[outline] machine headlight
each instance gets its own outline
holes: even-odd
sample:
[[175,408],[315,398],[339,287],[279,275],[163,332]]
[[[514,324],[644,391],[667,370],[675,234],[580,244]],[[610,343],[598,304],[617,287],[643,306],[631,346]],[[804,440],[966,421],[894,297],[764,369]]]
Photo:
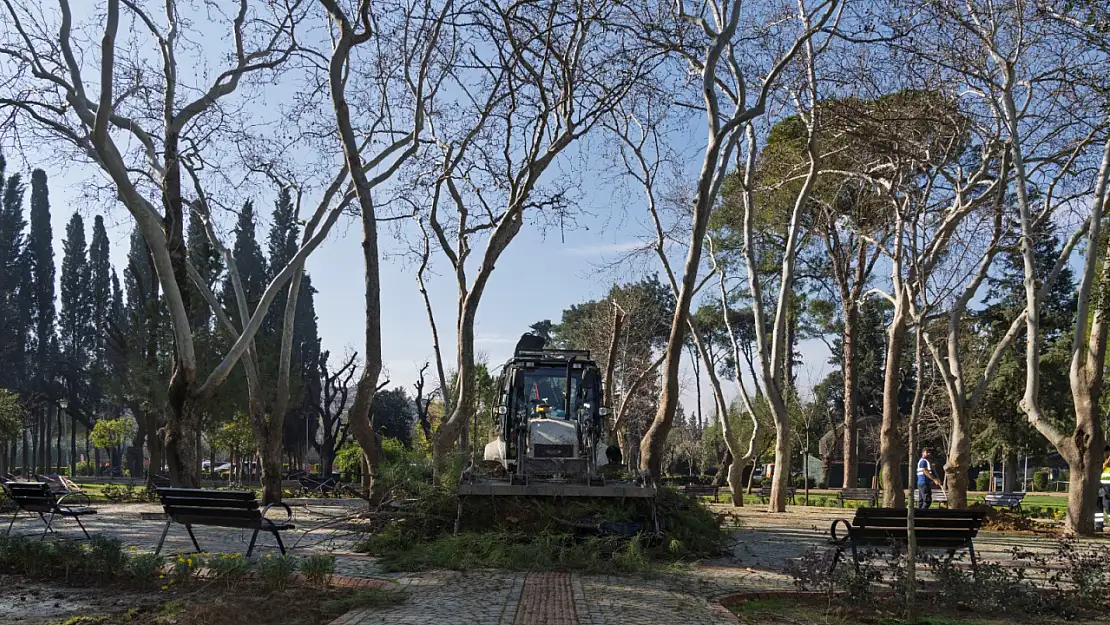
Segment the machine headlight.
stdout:
[[504,415],[508,413],[508,410],[507,406],[497,406],[496,409],[496,413],[499,415]]
[[601,416],[608,416],[610,410],[606,407],[600,407],[598,410],[598,414]]

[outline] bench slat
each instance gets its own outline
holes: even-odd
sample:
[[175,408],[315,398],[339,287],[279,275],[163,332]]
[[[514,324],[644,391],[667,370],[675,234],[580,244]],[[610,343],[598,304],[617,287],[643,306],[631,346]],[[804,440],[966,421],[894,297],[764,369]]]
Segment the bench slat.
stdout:
[[215,490],[203,489],[172,488],[161,488],[157,491],[163,498],[168,497],[187,497],[209,499],[256,500],[255,492],[249,491]]
[[[982,520],[985,516],[985,511],[965,509],[930,509],[915,511],[915,518],[976,518]],[[907,514],[906,509],[898,508],[858,508],[856,512],[856,517],[881,518],[886,517],[906,519]]]
[[259,505],[257,500],[246,501],[226,499],[210,499],[187,497],[174,497],[172,498],[163,498],[162,503],[164,507],[194,507],[217,508],[240,509],[253,510],[258,509]]
[[[973,519],[936,519],[924,518],[915,520],[915,529],[938,529],[965,528],[970,525],[977,529],[981,526],[981,521]],[[883,518],[881,519],[870,519],[854,525],[858,527],[895,528],[906,528],[906,518]]]
[[257,510],[248,510],[233,508],[222,508],[187,506],[164,506],[166,513],[172,516],[203,516],[217,518],[254,519],[259,519],[262,517],[261,512]]
[[222,527],[245,528],[256,528],[260,526],[261,519],[239,518],[219,516],[197,515],[193,514],[187,515],[180,515],[171,515],[176,522],[182,525],[193,525]]

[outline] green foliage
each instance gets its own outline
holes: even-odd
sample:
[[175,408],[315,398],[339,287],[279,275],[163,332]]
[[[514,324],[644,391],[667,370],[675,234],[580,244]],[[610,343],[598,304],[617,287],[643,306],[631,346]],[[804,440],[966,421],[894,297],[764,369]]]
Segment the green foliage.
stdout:
[[412,445],[413,424],[415,420],[415,412],[412,401],[403,387],[397,387],[390,390],[385,390],[375,393],[371,408],[376,429],[384,438],[391,438],[401,442],[406,448]]
[[131,557],[127,565],[127,574],[143,588],[155,580],[160,573],[162,568],[162,558],[153,554],[139,554]]
[[101,419],[96,422],[90,436],[91,443],[100,449],[118,449],[129,439],[133,438],[135,434],[135,422],[125,416],[113,419]]
[[255,441],[251,427],[249,416],[244,411],[237,411],[232,419],[221,424],[213,437],[213,444],[220,448],[232,451],[237,456],[250,453],[257,449],[257,445]]
[[108,580],[122,576],[131,571],[131,560],[123,550],[119,540],[95,536],[86,544],[76,541],[61,540],[48,542],[22,536],[0,536],[0,573],[14,572],[33,577],[55,578],[60,577],[67,579],[77,573],[93,579]]
[[[604,500],[554,501],[542,499],[516,499],[493,502],[475,499],[464,508],[464,528],[482,528],[451,536],[455,499],[447,492],[435,492],[423,498],[424,514],[409,521],[384,525],[359,544],[358,550],[380,556],[388,570],[417,570],[435,568],[468,569],[490,567],[517,570],[575,570],[595,572],[615,571],[644,574],[661,565],[679,564],[718,553],[728,539],[718,516],[670,489],[662,490],[657,505],[663,537],[656,539],[651,532],[651,516],[645,502]],[[605,530],[586,537],[568,528],[568,518]],[[628,539],[620,536],[626,527],[633,533]]]
[[172,564],[172,576],[174,582],[181,583],[185,583],[193,579],[203,565],[200,555],[194,554],[179,555]]
[[287,586],[298,566],[298,561],[295,556],[285,555],[274,556],[268,553],[264,558],[259,559],[257,567],[260,576],[267,585],[277,590],[284,590]]
[[1048,490],[1049,473],[1045,471],[1036,471],[1033,476],[1033,489],[1040,492],[1044,492]]
[[127,565],[127,556],[123,550],[121,540],[94,535],[88,543],[89,565],[91,570],[100,574],[117,576],[123,574]]
[[0,389],[0,443],[6,443],[19,437],[23,431],[23,422],[26,415],[26,411],[20,402],[18,395],[5,389]]
[[351,480],[360,473],[362,465],[363,457],[362,451],[356,441],[348,441],[337,453],[335,458],[334,465],[336,471],[340,473],[344,480]]
[[300,571],[308,582],[313,585],[319,587],[325,587],[334,574],[336,567],[336,557],[332,555],[317,555],[303,558],[300,563]]
[[975,484],[976,490],[985,492],[989,490],[991,476],[989,472],[980,472],[976,478]]
[[205,566],[212,571],[231,588],[239,584],[249,573],[251,566],[250,562],[240,553],[233,554],[220,554],[209,557],[206,561]]

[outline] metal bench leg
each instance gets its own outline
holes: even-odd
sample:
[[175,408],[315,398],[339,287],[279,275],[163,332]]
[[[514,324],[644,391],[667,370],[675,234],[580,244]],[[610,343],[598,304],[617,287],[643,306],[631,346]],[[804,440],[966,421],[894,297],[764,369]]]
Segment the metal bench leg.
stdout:
[[461,527],[461,521],[463,510],[463,500],[461,496],[458,498],[457,509],[457,513],[456,520],[454,526],[453,535],[458,535],[460,531]]
[[86,537],[86,539],[91,540],[91,537],[81,522],[79,517],[74,517],[75,520],[78,524],[82,531]]
[[187,525],[185,526],[194,546],[197,553],[201,553],[201,548],[200,548],[197,540],[192,530],[191,525]]
[[259,531],[259,529],[255,529],[252,535],[252,538],[250,542],[246,556],[249,560],[255,546]]
[[859,558],[857,549],[854,541],[850,542],[853,558],[855,571],[858,578],[859,572]]
[[13,526],[15,521],[18,516],[19,512],[18,506],[13,516],[5,535],[10,535]]
[[968,548],[973,571],[973,575],[977,578],[977,560],[973,544],[971,540],[968,540]]
[[45,523],[45,528],[40,540],[44,540],[47,534],[54,531],[51,526],[52,522],[54,518],[54,514],[52,512],[49,520],[46,519],[43,513],[39,513],[40,519]]
[[284,546],[279,533],[277,529],[272,529],[271,532],[274,536],[278,544],[280,552],[283,556],[286,555],[286,550]]
[[170,526],[173,522],[171,518],[166,524],[156,548],[154,554],[157,558],[162,548],[168,533]]
[[831,565],[827,571],[825,575],[831,575],[835,570],[838,564],[843,552],[843,548],[838,546],[834,553],[833,559]]

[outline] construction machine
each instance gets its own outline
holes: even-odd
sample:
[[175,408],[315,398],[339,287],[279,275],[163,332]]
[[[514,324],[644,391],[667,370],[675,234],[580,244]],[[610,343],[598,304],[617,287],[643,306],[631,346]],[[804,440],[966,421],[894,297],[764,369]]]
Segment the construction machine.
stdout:
[[456,523],[456,532],[461,519],[463,499],[468,496],[566,497],[638,498],[650,499],[654,518],[655,488],[644,475],[631,482],[607,480],[599,470],[620,455],[604,441],[608,408],[603,402],[602,373],[588,350],[551,349],[547,347],[542,337],[525,333],[518,342],[513,356],[503,365],[497,384],[497,398],[491,415],[496,425],[497,438],[485,446],[481,467],[473,463],[463,474],[459,487],[459,518]]

